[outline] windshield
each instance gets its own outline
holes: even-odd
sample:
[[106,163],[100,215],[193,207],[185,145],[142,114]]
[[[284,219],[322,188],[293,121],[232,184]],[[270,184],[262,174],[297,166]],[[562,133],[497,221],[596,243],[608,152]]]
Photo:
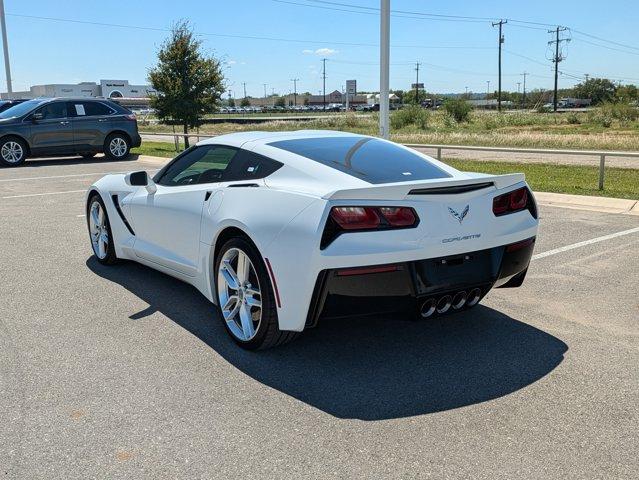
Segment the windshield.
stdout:
[[268,144],[270,145],[303,156],[309,159],[323,164],[373,184],[444,178],[451,176],[446,172],[412,151],[387,142],[368,137],[350,136],[342,137],[318,137],[279,141]]
[[30,100],[16,105],[0,113],[0,119],[16,118],[24,115],[28,113],[43,102],[43,100]]

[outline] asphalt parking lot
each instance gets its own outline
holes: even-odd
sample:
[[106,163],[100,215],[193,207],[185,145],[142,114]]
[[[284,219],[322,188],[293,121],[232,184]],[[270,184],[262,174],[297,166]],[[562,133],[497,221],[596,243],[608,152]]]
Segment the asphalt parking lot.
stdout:
[[[99,156],[92,160],[77,159],[30,161],[20,168],[0,170],[0,475],[4,478],[53,479],[126,478],[638,478],[639,465],[639,217],[543,206],[536,253],[552,253],[534,260],[522,289],[494,290],[475,310],[422,323],[387,317],[326,321],[285,347],[253,354],[239,350],[227,336],[212,306],[192,287],[132,262],[105,268],[93,260],[86,230],[82,190],[106,172],[160,167],[145,160],[110,163]],[[626,234],[569,250],[561,247],[619,232]]]

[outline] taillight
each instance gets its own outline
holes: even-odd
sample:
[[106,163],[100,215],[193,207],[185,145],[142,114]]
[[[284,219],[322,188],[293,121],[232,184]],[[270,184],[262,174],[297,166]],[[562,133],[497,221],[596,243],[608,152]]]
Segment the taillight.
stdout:
[[136,115],[134,114],[126,114],[128,115],[124,115],[124,118],[131,121],[136,121]]
[[[526,209],[532,209],[529,200],[528,190],[525,186],[521,188],[496,197],[493,200],[493,213],[498,216],[519,211]],[[537,216],[534,213],[533,216]]]
[[338,236],[342,233],[356,231],[367,231],[409,228],[415,227],[419,223],[419,219],[414,209],[407,207],[339,206],[331,209],[323,234],[321,242],[321,248],[325,248],[329,244]]
[[331,211],[331,216],[342,229],[349,230],[374,229],[378,227],[380,223],[380,218],[376,210],[377,209],[366,207],[334,207]]

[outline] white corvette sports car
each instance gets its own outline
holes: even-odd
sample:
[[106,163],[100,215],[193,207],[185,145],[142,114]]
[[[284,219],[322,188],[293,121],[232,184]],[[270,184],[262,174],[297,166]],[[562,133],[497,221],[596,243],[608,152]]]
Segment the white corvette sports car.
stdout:
[[325,316],[341,316],[391,310],[409,310],[423,318],[471,308],[493,287],[516,287],[522,284],[533,251],[538,224],[536,204],[522,174],[494,175],[461,172],[412,149],[374,137],[327,131],[278,132],[253,132],[224,135],[198,143],[169,162],[151,179],[145,171],[106,175],[88,188],[86,208],[91,244],[98,261],[108,265],[119,259],[131,259],[190,283],[219,308],[229,333],[238,344],[249,349],[264,348],[284,343]]

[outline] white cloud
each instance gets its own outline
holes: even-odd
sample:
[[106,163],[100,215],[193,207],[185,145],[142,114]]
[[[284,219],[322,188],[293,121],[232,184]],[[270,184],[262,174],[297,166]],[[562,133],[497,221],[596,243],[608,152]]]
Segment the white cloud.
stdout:
[[302,50],[302,53],[306,55],[311,55],[313,54],[324,57],[334,55],[338,53],[339,53],[338,50],[327,48],[320,48],[316,50],[306,49]]

